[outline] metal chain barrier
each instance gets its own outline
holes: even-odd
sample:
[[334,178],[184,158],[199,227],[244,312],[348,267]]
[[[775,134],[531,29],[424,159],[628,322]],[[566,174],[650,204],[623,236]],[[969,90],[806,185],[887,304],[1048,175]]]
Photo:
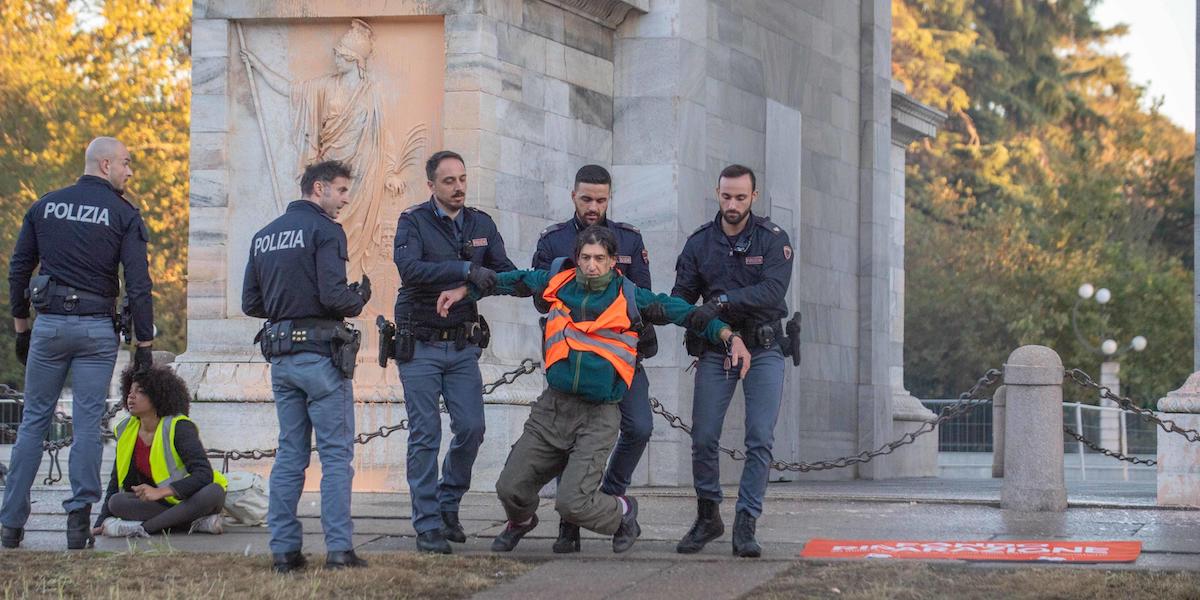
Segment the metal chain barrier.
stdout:
[[1094,381],[1088,374],[1081,369],[1076,368],[1067,370],[1065,374],[1082,387],[1095,390],[1101,398],[1112,401],[1128,412],[1135,413],[1147,421],[1154,423],[1164,431],[1181,435],[1190,442],[1200,442],[1200,431],[1180,427],[1172,420],[1159,417],[1155,411],[1137,406],[1133,401],[1128,398],[1113,393],[1107,386],[1103,386]]
[[[779,471],[809,472],[836,469],[869,462],[878,456],[891,454],[897,449],[905,445],[912,444],[917,438],[934,430],[944,422],[957,417],[976,406],[992,402],[990,397],[980,398],[980,393],[991,388],[1000,379],[1002,372],[998,369],[989,369],[969,390],[961,394],[957,403],[943,407],[935,419],[925,422],[915,431],[906,433],[896,440],[883,445],[876,449],[828,461],[804,462],[786,462],[775,460],[770,463],[770,468]],[[650,397],[651,411],[664,417],[672,428],[679,429],[691,435],[693,429],[679,417],[666,410],[656,398]],[[720,451],[735,460],[746,460],[746,455],[743,450],[719,446]]]
[[1096,452],[1115,459],[1132,463],[1132,464],[1152,466],[1156,465],[1157,461],[1153,459],[1144,459],[1133,456],[1129,456],[1116,451],[1109,450],[1100,446],[1078,433],[1064,423],[1063,428],[1064,433],[1079,442],[1084,444]]

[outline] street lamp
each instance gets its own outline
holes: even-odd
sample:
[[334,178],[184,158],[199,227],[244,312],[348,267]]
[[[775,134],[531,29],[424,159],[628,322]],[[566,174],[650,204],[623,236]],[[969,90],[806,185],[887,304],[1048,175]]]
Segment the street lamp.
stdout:
[[1090,299],[1094,299],[1102,308],[1112,300],[1112,292],[1107,288],[1096,289],[1091,283],[1083,283],[1078,289],[1079,299],[1075,302],[1072,312],[1072,328],[1079,342],[1091,351],[1104,357],[1106,361],[1114,360],[1131,350],[1138,352],[1145,350],[1148,344],[1147,339],[1141,335],[1134,336],[1128,345],[1121,348],[1116,340],[1105,336],[1102,331],[1099,337],[1103,340],[1098,346],[1094,345],[1083,335],[1078,325],[1078,314],[1080,306]]

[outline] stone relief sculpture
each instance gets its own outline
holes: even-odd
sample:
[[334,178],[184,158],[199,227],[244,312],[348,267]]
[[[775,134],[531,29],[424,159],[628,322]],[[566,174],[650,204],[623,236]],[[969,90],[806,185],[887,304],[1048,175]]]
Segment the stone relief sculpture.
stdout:
[[340,220],[347,232],[349,247],[348,275],[352,280],[367,272],[378,256],[391,256],[391,247],[382,247],[388,238],[380,218],[385,202],[398,200],[407,190],[403,175],[405,170],[418,166],[428,141],[428,126],[417,124],[407,132],[398,153],[384,121],[381,93],[367,68],[367,61],[374,49],[374,34],[369,24],[361,19],[353,19],[349,29],[333,48],[333,72],[295,83],[269,67],[243,45],[241,56],[272,90],[290,97],[294,115],[292,137],[298,151],[297,174],[308,164],[324,160],[339,160],[351,166],[354,176],[351,192],[352,201],[344,211]]

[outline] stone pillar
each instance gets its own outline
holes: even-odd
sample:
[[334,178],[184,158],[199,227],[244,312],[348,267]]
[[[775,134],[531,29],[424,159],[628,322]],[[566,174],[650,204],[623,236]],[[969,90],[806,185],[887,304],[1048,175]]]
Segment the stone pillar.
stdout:
[[[1104,410],[1100,412],[1100,443],[1101,447],[1118,451],[1122,450],[1121,444],[1120,417],[1117,411]],[[1120,364],[1115,361],[1106,361],[1101,364],[1100,384],[1110,389],[1114,395],[1120,396],[1120,379],[1119,374]],[[1100,407],[1113,408],[1118,406],[1116,402],[1102,397],[1100,401]]]
[[993,455],[992,478],[1004,478],[1005,427],[1007,400],[1007,386],[1001,385],[997,389],[993,397],[992,407],[993,415]]
[[1001,508],[1028,511],[1064,511],[1067,506],[1063,459],[1062,428],[1062,397],[1063,365],[1056,352],[1044,346],[1031,345],[1019,348],[1010,355],[1004,366],[1004,384],[1007,388],[1006,435],[1004,460],[1005,475],[1001,492]]
[[[1176,505],[1200,507],[1200,442],[1190,442],[1183,435],[1164,431],[1159,427],[1157,441],[1157,504],[1162,505]],[[1173,421],[1182,428],[1200,431],[1200,373],[1193,373],[1181,388],[1172,392],[1158,401],[1159,417]]]
[[[915,431],[937,415],[927,409],[904,388],[904,363],[905,231],[905,168],[907,149],[913,142],[936,135],[938,125],[945,120],[947,114],[920,103],[906,94],[901,83],[893,81],[891,91],[891,165],[890,224],[888,229],[890,265],[888,270],[889,292],[888,318],[891,324],[890,339],[888,343],[890,354],[889,375],[892,403],[892,429],[896,436]],[[938,438],[934,433],[917,439],[915,443],[902,448],[887,458],[890,463],[890,477],[928,477],[937,475]]]

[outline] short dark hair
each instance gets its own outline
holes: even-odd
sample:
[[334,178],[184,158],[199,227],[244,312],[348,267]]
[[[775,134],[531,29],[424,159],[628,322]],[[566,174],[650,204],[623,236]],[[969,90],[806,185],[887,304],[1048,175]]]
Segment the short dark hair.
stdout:
[[617,255],[617,244],[615,236],[608,227],[597,225],[591,225],[582,230],[576,237],[573,257],[577,263],[581,251],[584,245],[591,244],[599,244],[604,247],[607,253],[611,256]]
[[425,168],[427,180],[431,182],[435,181],[437,168],[443,160],[450,159],[454,159],[465,165],[465,161],[462,156],[455,152],[447,150],[443,150],[435,153],[427,160]]
[[155,366],[139,372],[131,365],[121,373],[121,405],[125,407],[132,384],[136,382],[149,399],[159,418],[174,415],[188,415],[190,408],[190,397],[185,382],[170,368],[163,366]]
[[749,174],[752,186],[752,191],[756,191],[756,178],[754,172],[748,167],[738,164],[731,164],[722,170],[718,178],[718,187],[721,179],[726,178],[735,179]]
[[315,182],[320,181],[328,183],[339,177],[352,178],[352,172],[349,166],[336,159],[307,165],[301,178],[301,191],[304,196],[309,196],[313,193]]
[[580,168],[575,175],[574,186],[577,188],[580,183],[603,185],[611,186],[612,180],[610,173],[602,166],[592,164],[588,164]]

